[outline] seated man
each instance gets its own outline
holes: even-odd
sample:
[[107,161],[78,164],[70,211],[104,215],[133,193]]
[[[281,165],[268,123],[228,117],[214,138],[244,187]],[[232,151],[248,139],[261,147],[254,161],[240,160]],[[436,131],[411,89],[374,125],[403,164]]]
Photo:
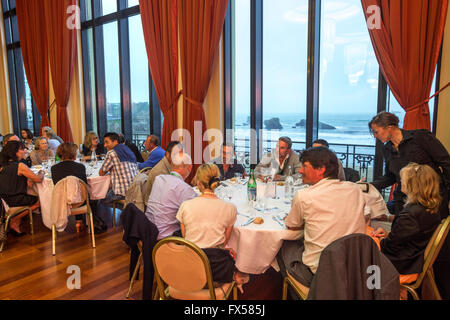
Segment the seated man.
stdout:
[[159,231],[158,240],[168,236],[172,236],[175,232],[180,230],[180,225],[176,217],[180,205],[185,201],[195,198],[196,194],[192,187],[184,181],[189,175],[192,169],[192,161],[188,153],[175,154],[171,167],[171,171],[169,175],[163,174],[156,177],[152,187],[152,191],[149,197],[147,207],[145,214],[149,220],[155,224]]
[[144,162],[144,161],[140,152],[139,151],[138,147],[132,142],[126,139],[124,135],[122,133],[118,133],[119,139],[119,144],[123,144],[127,146],[133,153],[135,156],[137,162]]
[[239,173],[245,176],[245,170],[242,164],[238,163],[237,159],[235,157],[234,145],[230,143],[224,143],[222,146],[222,156],[211,160],[211,164],[212,163],[216,164],[219,169],[221,177],[221,180],[227,180],[235,177],[235,173]]
[[299,171],[303,178],[303,182],[311,187],[300,190],[295,194],[290,212],[285,221],[288,230],[304,230],[304,239],[293,241],[285,241],[277,256],[277,260],[284,277],[287,271],[296,279],[305,286],[310,287],[314,275],[318,267],[321,251],[332,242],[344,236],[355,233],[365,233],[366,228],[364,215],[365,199],[359,186],[353,183],[338,180],[338,164],[336,155],[324,146],[306,149],[301,156],[302,165]]
[[[339,164],[338,173],[338,179],[341,181],[346,181],[346,178],[342,163],[341,162],[338,158],[338,166]],[[323,139],[318,139],[313,142],[313,147],[320,147],[320,146],[324,147],[329,148],[329,145],[327,141]]]
[[145,144],[145,148],[149,151],[149,155],[146,161],[138,164],[139,171],[147,167],[153,168],[165,155],[165,151],[159,146],[160,142],[159,138],[157,136],[153,135],[149,135],[146,140]]
[[119,137],[117,133],[106,133],[104,137],[104,145],[107,150],[106,157],[101,169],[99,171],[99,175],[103,176],[110,172],[111,174],[111,178],[112,190],[109,191],[106,197],[102,202],[107,205],[112,205],[113,201],[124,199],[127,191],[134,178],[138,173],[138,168],[136,164],[136,158],[130,149],[125,144],[119,144]]
[[263,172],[265,168],[270,171],[270,176],[275,180],[284,180],[289,173],[289,169],[291,170],[290,174],[293,175],[299,170],[300,166],[299,156],[291,149],[292,145],[292,140],[288,137],[280,137],[276,148],[270,153],[264,156],[261,161],[256,167],[254,172],[256,177],[262,179],[264,175]]
[[166,175],[170,174],[171,170],[172,159],[172,155],[183,152],[183,148],[182,144],[178,141],[171,141],[167,146],[166,150],[165,157],[160,161],[150,170],[146,184],[144,188],[144,193],[143,197],[144,203],[147,203],[149,197],[151,193],[153,184],[156,177],[162,174],[166,174]]

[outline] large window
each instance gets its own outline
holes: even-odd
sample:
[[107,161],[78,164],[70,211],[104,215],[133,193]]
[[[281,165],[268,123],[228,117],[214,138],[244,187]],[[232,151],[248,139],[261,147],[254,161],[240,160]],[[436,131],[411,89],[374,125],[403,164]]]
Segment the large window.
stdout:
[[147,55],[143,33],[138,0],[80,0],[81,9],[85,100],[86,112],[86,129],[97,131],[100,136],[109,131],[122,132],[129,139],[141,145],[149,133],[161,135],[161,113],[149,72]]
[[5,34],[7,53],[8,67],[11,101],[13,123],[14,133],[19,134],[21,129],[29,128],[35,135],[39,135],[40,121],[40,116],[33,101],[29,87],[26,79],[19,37],[17,18],[14,0],[2,0],[2,6],[5,30]]
[[[383,166],[382,156],[377,150],[376,142],[369,132],[368,123],[379,111],[388,110],[395,111],[403,121],[404,112],[389,94],[386,83],[380,71],[367,28],[363,10],[360,0],[260,0],[232,0],[226,18],[224,39],[225,73],[225,129],[234,129],[234,139],[237,151],[245,150],[245,164],[249,165],[249,153],[254,151],[254,145],[245,144],[252,129],[257,131],[258,161],[262,153],[275,146],[277,136],[289,136],[293,141],[293,150],[298,151],[311,146],[315,139],[326,139],[341,160],[344,166],[358,170],[361,176],[370,181],[375,177],[382,174]],[[435,107],[432,100],[430,104],[431,118]],[[278,130],[275,135],[269,135],[269,129]],[[227,92],[232,92],[233,99],[227,99]],[[233,75],[228,82],[227,75],[229,71]]]
[[321,12],[320,65],[319,108],[319,138],[327,140],[331,144],[331,148],[338,154],[344,166],[360,170],[362,175],[372,177],[373,162],[375,153],[375,140],[368,130],[368,123],[377,112],[379,68],[367,28],[360,0],[343,0],[338,2],[332,1],[322,1]]

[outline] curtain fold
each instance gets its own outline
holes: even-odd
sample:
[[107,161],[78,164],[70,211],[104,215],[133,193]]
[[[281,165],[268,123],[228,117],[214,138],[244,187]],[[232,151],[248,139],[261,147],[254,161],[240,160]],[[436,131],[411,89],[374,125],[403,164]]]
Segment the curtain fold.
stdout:
[[77,31],[75,27],[71,28],[67,25],[68,14],[67,13],[67,8],[77,4],[77,0],[44,0],[43,4],[45,11],[46,29],[48,44],[48,54],[53,86],[57,108],[57,131],[59,136],[66,142],[73,142],[73,136],[67,112],[67,106],[70,96],[70,91],[73,74],[77,44]]
[[[178,10],[180,41],[180,49],[181,71],[184,97],[183,106],[183,128],[190,132],[191,138],[190,145],[192,149],[191,153],[194,163],[203,160],[203,151],[209,142],[203,141],[203,134],[207,129],[203,104],[206,97],[213,70],[213,64],[218,52],[218,47],[223,28],[228,0],[178,0]],[[194,126],[197,121],[201,123],[201,130],[195,135]],[[194,166],[188,181],[190,181],[195,173],[198,166],[198,164]],[[201,143],[197,140],[194,144],[194,138],[201,139]],[[202,159],[198,159],[201,155]]]
[[164,116],[163,130],[161,142],[164,149],[171,140],[171,136],[173,131],[178,128],[177,119],[177,105],[178,99],[181,93],[178,90],[178,45],[177,18],[177,5],[176,0],[139,0],[144,36],[151,73],[160,106]]
[[[50,126],[50,121],[48,117],[49,84],[48,73],[48,51],[45,24],[45,16],[44,7],[41,0],[16,0],[16,10],[18,23],[19,35],[24,67],[31,94],[41,117],[41,129],[45,126]],[[40,129],[40,133],[35,135],[41,135]]]
[[[398,0],[394,1],[384,0],[361,0],[366,17],[369,22],[369,33],[380,68],[393,94],[406,113],[404,120],[404,129],[430,129],[430,116],[428,103],[433,80],[442,42],[447,12],[448,0]],[[376,12],[370,8],[380,8],[381,18],[376,17]],[[371,27],[371,22],[380,22],[381,28]]]

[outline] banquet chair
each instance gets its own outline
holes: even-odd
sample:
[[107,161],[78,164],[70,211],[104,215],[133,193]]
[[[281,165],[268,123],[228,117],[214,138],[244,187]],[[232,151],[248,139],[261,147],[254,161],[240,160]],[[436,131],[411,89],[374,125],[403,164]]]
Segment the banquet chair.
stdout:
[[[31,234],[34,234],[33,221],[33,217],[31,208],[29,206],[13,207],[9,207],[4,200],[0,198],[1,203],[2,202],[5,213],[5,219],[4,230],[5,234],[7,234],[9,225],[11,219],[17,216],[26,211],[28,212],[30,221],[31,230]],[[2,252],[5,244],[6,243],[6,239],[5,239],[1,242],[0,247],[0,252]]]
[[305,286],[298,281],[291,275],[290,275],[288,271],[286,271],[287,275],[284,280],[283,283],[283,287],[282,300],[287,300],[287,297],[288,285],[292,287],[295,292],[301,299],[306,300],[307,297],[309,292],[309,288]]
[[146,167],[142,169],[141,169],[138,174],[144,173],[152,169],[152,167]]
[[[180,237],[168,237],[159,241],[155,246],[152,253],[156,281],[159,294],[161,300],[171,299],[184,300],[227,300],[233,291],[233,299],[237,300],[237,289],[235,281],[223,284],[219,288],[214,288],[212,274],[210,264],[205,252],[193,243]],[[208,289],[204,289],[206,285]]]
[[411,295],[414,300],[421,300],[416,290],[421,287],[426,277],[431,287],[432,292],[437,300],[442,300],[442,298],[435,282],[433,269],[433,265],[436,259],[439,254],[440,250],[444,243],[448,234],[450,227],[450,215],[447,218],[443,220],[439,226],[436,229],[425,250],[424,255],[424,264],[422,270],[417,279],[417,280],[412,283],[406,284],[401,284],[401,287],[405,288]]
[[121,199],[119,200],[114,200],[113,203],[113,217],[112,224],[113,228],[115,228],[116,222],[116,208],[119,204],[123,209],[125,205],[125,199]]
[[[77,207],[73,207],[69,203],[70,207],[70,215],[80,215],[85,214],[89,216],[88,223],[89,231],[91,235],[92,243],[92,247],[94,248],[96,247],[95,240],[95,236],[92,211],[89,202],[89,195],[88,188],[85,182],[75,177],[68,177],[73,178],[78,180],[80,186],[82,203],[84,202],[85,204],[81,206]],[[55,224],[52,224],[52,254],[56,256],[56,228]],[[62,180],[54,187],[56,188],[63,180]],[[67,199],[63,199],[62,201],[67,202]]]

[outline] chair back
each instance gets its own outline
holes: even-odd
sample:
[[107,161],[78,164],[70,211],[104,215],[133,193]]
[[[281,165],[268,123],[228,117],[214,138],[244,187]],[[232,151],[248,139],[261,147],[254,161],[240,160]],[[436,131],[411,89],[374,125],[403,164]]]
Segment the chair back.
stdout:
[[414,284],[414,287],[418,288],[422,283],[428,271],[432,268],[435,261],[445,241],[449,231],[450,227],[450,215],[445,219],[444,219],[436,229],[431,238],[425,250],[424,255],[424,263],[422,271]]
[[[81,203],[85,201],[89,204],[89,194],[88,187],[85,182],[78,178],[79,177],[71,176],[67,176],[67,177],[59,181],[54,187],[53,191],[54,193],[59,191],[59,189],[63,187],[65,183],[71,181],[69,180],[73,180],[73,182],[78,182],[79,189],[81,197],[79,202]],[[70,194],[65,201],[69,204],[71,204],[70,199]]]
[[159,241],[153,250],[153,260],[156,278],[161,297],[167,296],[164,293],[164,285],[162,281],[169,286],[177,290],[187,292],[195,292],[203,289],[207,283],[208,285],[211,300],[216,298],[213,286],[211,268],[206,254],[197,246],[191,242],[179,237],[168,237]]
[[139,171],[139,174],[144,173],[148,172],[147,171],[152,169],[152,167],[146,167],[144,168]]

